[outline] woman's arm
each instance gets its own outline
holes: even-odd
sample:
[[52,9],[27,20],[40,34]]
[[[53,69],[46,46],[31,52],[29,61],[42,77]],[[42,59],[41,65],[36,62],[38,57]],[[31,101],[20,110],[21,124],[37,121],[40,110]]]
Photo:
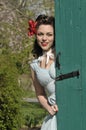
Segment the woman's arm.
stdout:
[[32,78],[35,89],[37,97],[41,105],[52,115],[54,115],[58,110],[58,109],[57,105],[51,106],[48,102],[46,95],[46,94],[43,87],[41,86],[36,77],[36,75],[34,71],[33,70],[32,68],[31,70]]

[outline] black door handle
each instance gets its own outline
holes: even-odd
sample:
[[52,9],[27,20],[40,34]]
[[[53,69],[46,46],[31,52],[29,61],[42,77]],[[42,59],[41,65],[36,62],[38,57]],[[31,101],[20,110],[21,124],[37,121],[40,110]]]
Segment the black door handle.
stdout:
[[55,78],[56,81],[60,81],[66,79],[76,77],[78,78],[80,74],[79,70],[75,71],[65,74],[62,74]]

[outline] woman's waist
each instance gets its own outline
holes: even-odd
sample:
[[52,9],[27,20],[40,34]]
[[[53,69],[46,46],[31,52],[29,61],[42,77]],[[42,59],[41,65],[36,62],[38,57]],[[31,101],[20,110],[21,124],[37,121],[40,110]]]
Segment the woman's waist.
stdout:
[[47,90],[50,96],[51,95],[54,93],[55,93],[55,81],[54,80],[52,81],[45,86],[45,87]]

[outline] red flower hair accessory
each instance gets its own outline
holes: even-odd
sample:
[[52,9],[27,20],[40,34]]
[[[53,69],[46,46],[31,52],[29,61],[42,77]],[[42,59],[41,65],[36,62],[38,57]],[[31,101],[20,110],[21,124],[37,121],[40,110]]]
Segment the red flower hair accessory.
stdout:
[[36,22],[32,20],[31,19],[28,23],[29,25],[29,29],[28,27],[29,33],[28,31],[28,36],[34,36],[32,35],[36,34],[36,28],[37,22]]

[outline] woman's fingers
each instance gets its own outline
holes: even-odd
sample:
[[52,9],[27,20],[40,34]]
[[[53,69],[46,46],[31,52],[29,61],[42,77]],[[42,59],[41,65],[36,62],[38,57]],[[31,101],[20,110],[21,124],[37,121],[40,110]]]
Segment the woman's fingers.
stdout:
[[56,114],[57,111],[58,113],[58,107],[55,103],[55,105],[52,105],[50,110],[49,111],[49,112],[52,116]]
[[55,103],[55,105],[51,106],[53,111],[56,112],[58,112],[58,107]]

